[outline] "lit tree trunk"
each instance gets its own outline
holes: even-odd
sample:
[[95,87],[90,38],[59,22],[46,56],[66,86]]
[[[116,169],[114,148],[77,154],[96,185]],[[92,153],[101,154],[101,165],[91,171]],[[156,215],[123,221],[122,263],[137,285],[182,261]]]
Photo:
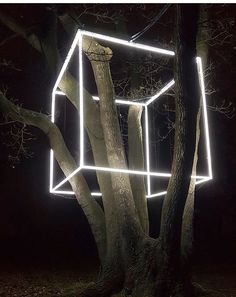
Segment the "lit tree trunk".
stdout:
[[[182,235],[181,242],[181,248],[183,269],[185,270],[185,274],[187,277],[191,277],[191,262],[193,250],[194,232],[194,216],[195,184],[195,179],[191,179],[188,195],[185,206],[183,217]],[[196,46],[197,50],[197,55],[200,56],[203,62],[203,68],[206,66],[208,54],[208,48],[207,41],[209,37],[207,32],[208,16],[207,10],[205,6],[201,4],[199,12],[198,29]],[[197,174],[198,148],[200,136],[200,124],[202,108],[203,107],[199,106],[196,128],[196,140],[194,158],[192,173],[193,176]]]

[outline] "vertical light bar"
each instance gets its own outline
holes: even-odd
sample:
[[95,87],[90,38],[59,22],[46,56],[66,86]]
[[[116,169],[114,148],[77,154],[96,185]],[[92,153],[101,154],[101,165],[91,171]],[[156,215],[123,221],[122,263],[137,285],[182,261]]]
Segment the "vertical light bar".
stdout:
[[52,192],[53,186],[53,180],[54,164],[54,154],[52,149],[50,149],[50,168],[49,175],[50,173],[49,179],[50,183],[49,184],[49,192]]
[[149,145],[149,134],[148,117],[148,108],[146,104],[145,109],[145,126],[146,148],[146,157],[147,175],[147,194],[150,195],[151,195],[151,191],[150,178],[150,162]]
[[82,38],[83,38],[81,33],[80,31],[79,38],[79,95],[80,109],[79,107],[80,113],[80,136],[80,166],[81,168],[84,164],[84,110],[83,106],[84,102],[83,93],[83,67],[82,62],[83,64],[82,57]]
[[196,57],[197,66],[198,70],[200,85],[202,96],[203,107],[204,121],[204,126],[206,138],[206,147],[208,164],[209,178],[211,179],[213,178],[212,169],[211,156],[210,145],[209,128],[208,121],[207,108],[206,101],[205,88],[203,72],[202,61],[200,57]]
[[54,124],[55,118],[55,105],[56,95],[54,89],[52,92],[52,96],[51,111],[51,122],[53,122]]

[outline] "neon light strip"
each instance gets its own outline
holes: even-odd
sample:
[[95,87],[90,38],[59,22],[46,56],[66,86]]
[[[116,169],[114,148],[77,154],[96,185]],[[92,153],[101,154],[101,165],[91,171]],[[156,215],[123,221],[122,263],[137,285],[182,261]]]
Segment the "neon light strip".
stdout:
[[209,131],[208,118],[207,111],[206,98],[205,91],[204,78],[203,74],[202,61],[200,57],[197,57],[196,60],[198,67],[198,69],[200,84],[201,89],[203,106],[204,120],[204,124],[206,139],[206,147],[208,164],[209,178],[211,179],[213,178],[212,167],[211,157],[210,142]]
[[151,194],[151,190],[150,175],[150,162],[149,145],[149,133],[148,116],[148,109],[146,105],[145,107],[145,132],[146,142],[145,140],[146,146],[146,165],[148,174],[147,175],[147,192],[149,196]]
[[83,35],[79,34],[79,76],[79,83],[80,109],[80,132],[80,166],[81,168],[84,164],[84,111],[83,104],[84,106],[83,89],[83,71],[82,50],[82,36]]
[[[117,104],[128,105],[145,106],[146,106],[146,103],[131,101],[127,100],[115,99],[115,103]],[[98,96],[92,96],[93,100],[98,101],[100,100]]]
[[83,168],[79,167],[70,174],[68,176],[52,189],[54,191],[61,187],[61,186],[71,178]]
[[212,179],[208,178],[205,178],[207,179],[203,179],[195,182],[196,185],[206,182]]
[[175,82],[174,80],[171,80],[167,85],[163,87],[160,91],[149,99],[146,103],[148,105],[158,98],[159,97],[165,92],[173,86]]
[[160,192],[155,194],[151,194],[146,196],[147,198],[151,198],[165,195],[167,194],[167,191],[162,191],[164,192]]
[[50,177],[49,189],[50,193],[53,187],[53,179],[54,173],[53,175],[54,171],[53,169],[54,167],[54,153],[52,149],[50,149],[50,173],[49,171]]
[[108,36],[96,33],[86,31],[82,31],[82,34],[88,36],[93,37],[97,39],[100,39],[115,43],[116,43],[127,46],[140,49],[158,53],[166,55],[174,56],[176,54],[172,51],[171,51],[163,49],[150,46],[142,44],[136,43]]
[[73,195],[76,194],[72,191],[60,190],[53,190],[53,188],[50,192],[50,193],[55,194],[60,194],[69,195]]
[[103,193],[97,192],[91,192],[91,195],[94,196],[98,196],[99,197],[100,196],[101,198],[102,194]]
[[[50,193],[61,194],[69,195],[73,195],[76,194],[72,191],[60,190],[51,190]],[[91,192],[91,196],[95,196],[100,197],[102,196],[102,194],[98,192]]]
[[55,93],[57,95],[62,95],[66,96],[67,95],[63,92],[59,90],[56,90]]
[[147,175],[163,177],[170,177],[171,175],[170,173],[166,173],[150,172],[144,171],[132,170],[126,169],[112,168],[106,167],[90,166],[85,165],[82,169],[87,169],[102,171],[110,172],[123,173],[132,174],[143,175]]

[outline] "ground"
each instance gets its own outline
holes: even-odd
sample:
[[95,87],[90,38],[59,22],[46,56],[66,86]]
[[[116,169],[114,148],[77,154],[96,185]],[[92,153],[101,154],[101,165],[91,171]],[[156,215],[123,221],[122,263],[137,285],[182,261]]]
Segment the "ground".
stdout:
[[[37,296],[50,297],[63,296],[63,292],[69,291],[75,287],[83,287],[90,281],[96,279],[96,274],[93,269],[86,268],[88,269],[83,269],[78,272],[74,270],[52,270],[54,269],[46,270],[30,270],[22,272],[18,271],[10,271],[10,270],[0,273],[0,297],[30,297]],[[194,281],[198,283],[203,288],[211,291],[215,296],[224,297],[236,297],[236,265],[209,265],[205,266],[194,266]],[[114,296],[117,297],[122,297],[122,294]]]

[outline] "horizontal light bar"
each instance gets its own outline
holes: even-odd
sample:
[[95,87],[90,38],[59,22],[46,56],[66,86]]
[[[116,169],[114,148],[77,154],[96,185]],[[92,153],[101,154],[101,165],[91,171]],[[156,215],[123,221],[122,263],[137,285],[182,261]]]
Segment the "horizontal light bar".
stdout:
[[206,182],[212,179],[210,178],[205,178],[207,179],[202,179],[198,181],[195,182],[196,185]]
[[167,191],[162,191],[164,192],[161,192],[149,195],[145,196],[148,198],[150,198],[162,196],[167,194]]
[[98,39],[104,40],[115,43],[131,47],[136,48],[143,50],[149,51],[161,54],[173,56],[175,55],[174,51],[167,50],[159,48],[146,45],[132,42],[116,38],[105,35],[100,34],[86,31],[81,31],[82,35],[89,36]]
[[57,90],[56,89],[55,94],[60,95],[64,95],[65,96],[67,95],[63,92],[59,90]]
[[[146,103],[131,101],[127,100],[115,99],[115,103],[125,105],[131,105],[142,106],[146,106]],[[98,101],[100,100],[98,96],[92,96],[93,100]]]
[[171,80],[167,85],[163,87],[160,91],[149,99],[146,103],[148,105],[158,98],[159,97],[165,92],[173,86],[175,82],[174,80]]
[[74,195],[74,192],[73,191],[59,190],[51,190],[50,193],[55,194],[61,194],[70,195]]
[[98,192],[91,192],[92,197],[93,196],[97,196],[101,197],[102,195],[102,193]]
[[90,166],[89,166],[86,165],[81,168],[84,169],[94,170],[101,171],[111,172],[122,173],[129,174],[146,175],[162,177],[169,177],[172,175],[169,173],[163,173],[153,172],[141,171],[125,169],[113,168],[106,167]]
[[[140,102],[131,101],[127,100],[115,99],[115,103],[125,105],[131,105],[142,106],[146,106],[146,103]],[[60,95],[62,95],[66,96],[66,94],[64,92],[60,91],[56,90],[58,91],[55,91],[55,94]],[[92,97],[94,101],[98,101],[100,100],[98,96],[92,96]]]

